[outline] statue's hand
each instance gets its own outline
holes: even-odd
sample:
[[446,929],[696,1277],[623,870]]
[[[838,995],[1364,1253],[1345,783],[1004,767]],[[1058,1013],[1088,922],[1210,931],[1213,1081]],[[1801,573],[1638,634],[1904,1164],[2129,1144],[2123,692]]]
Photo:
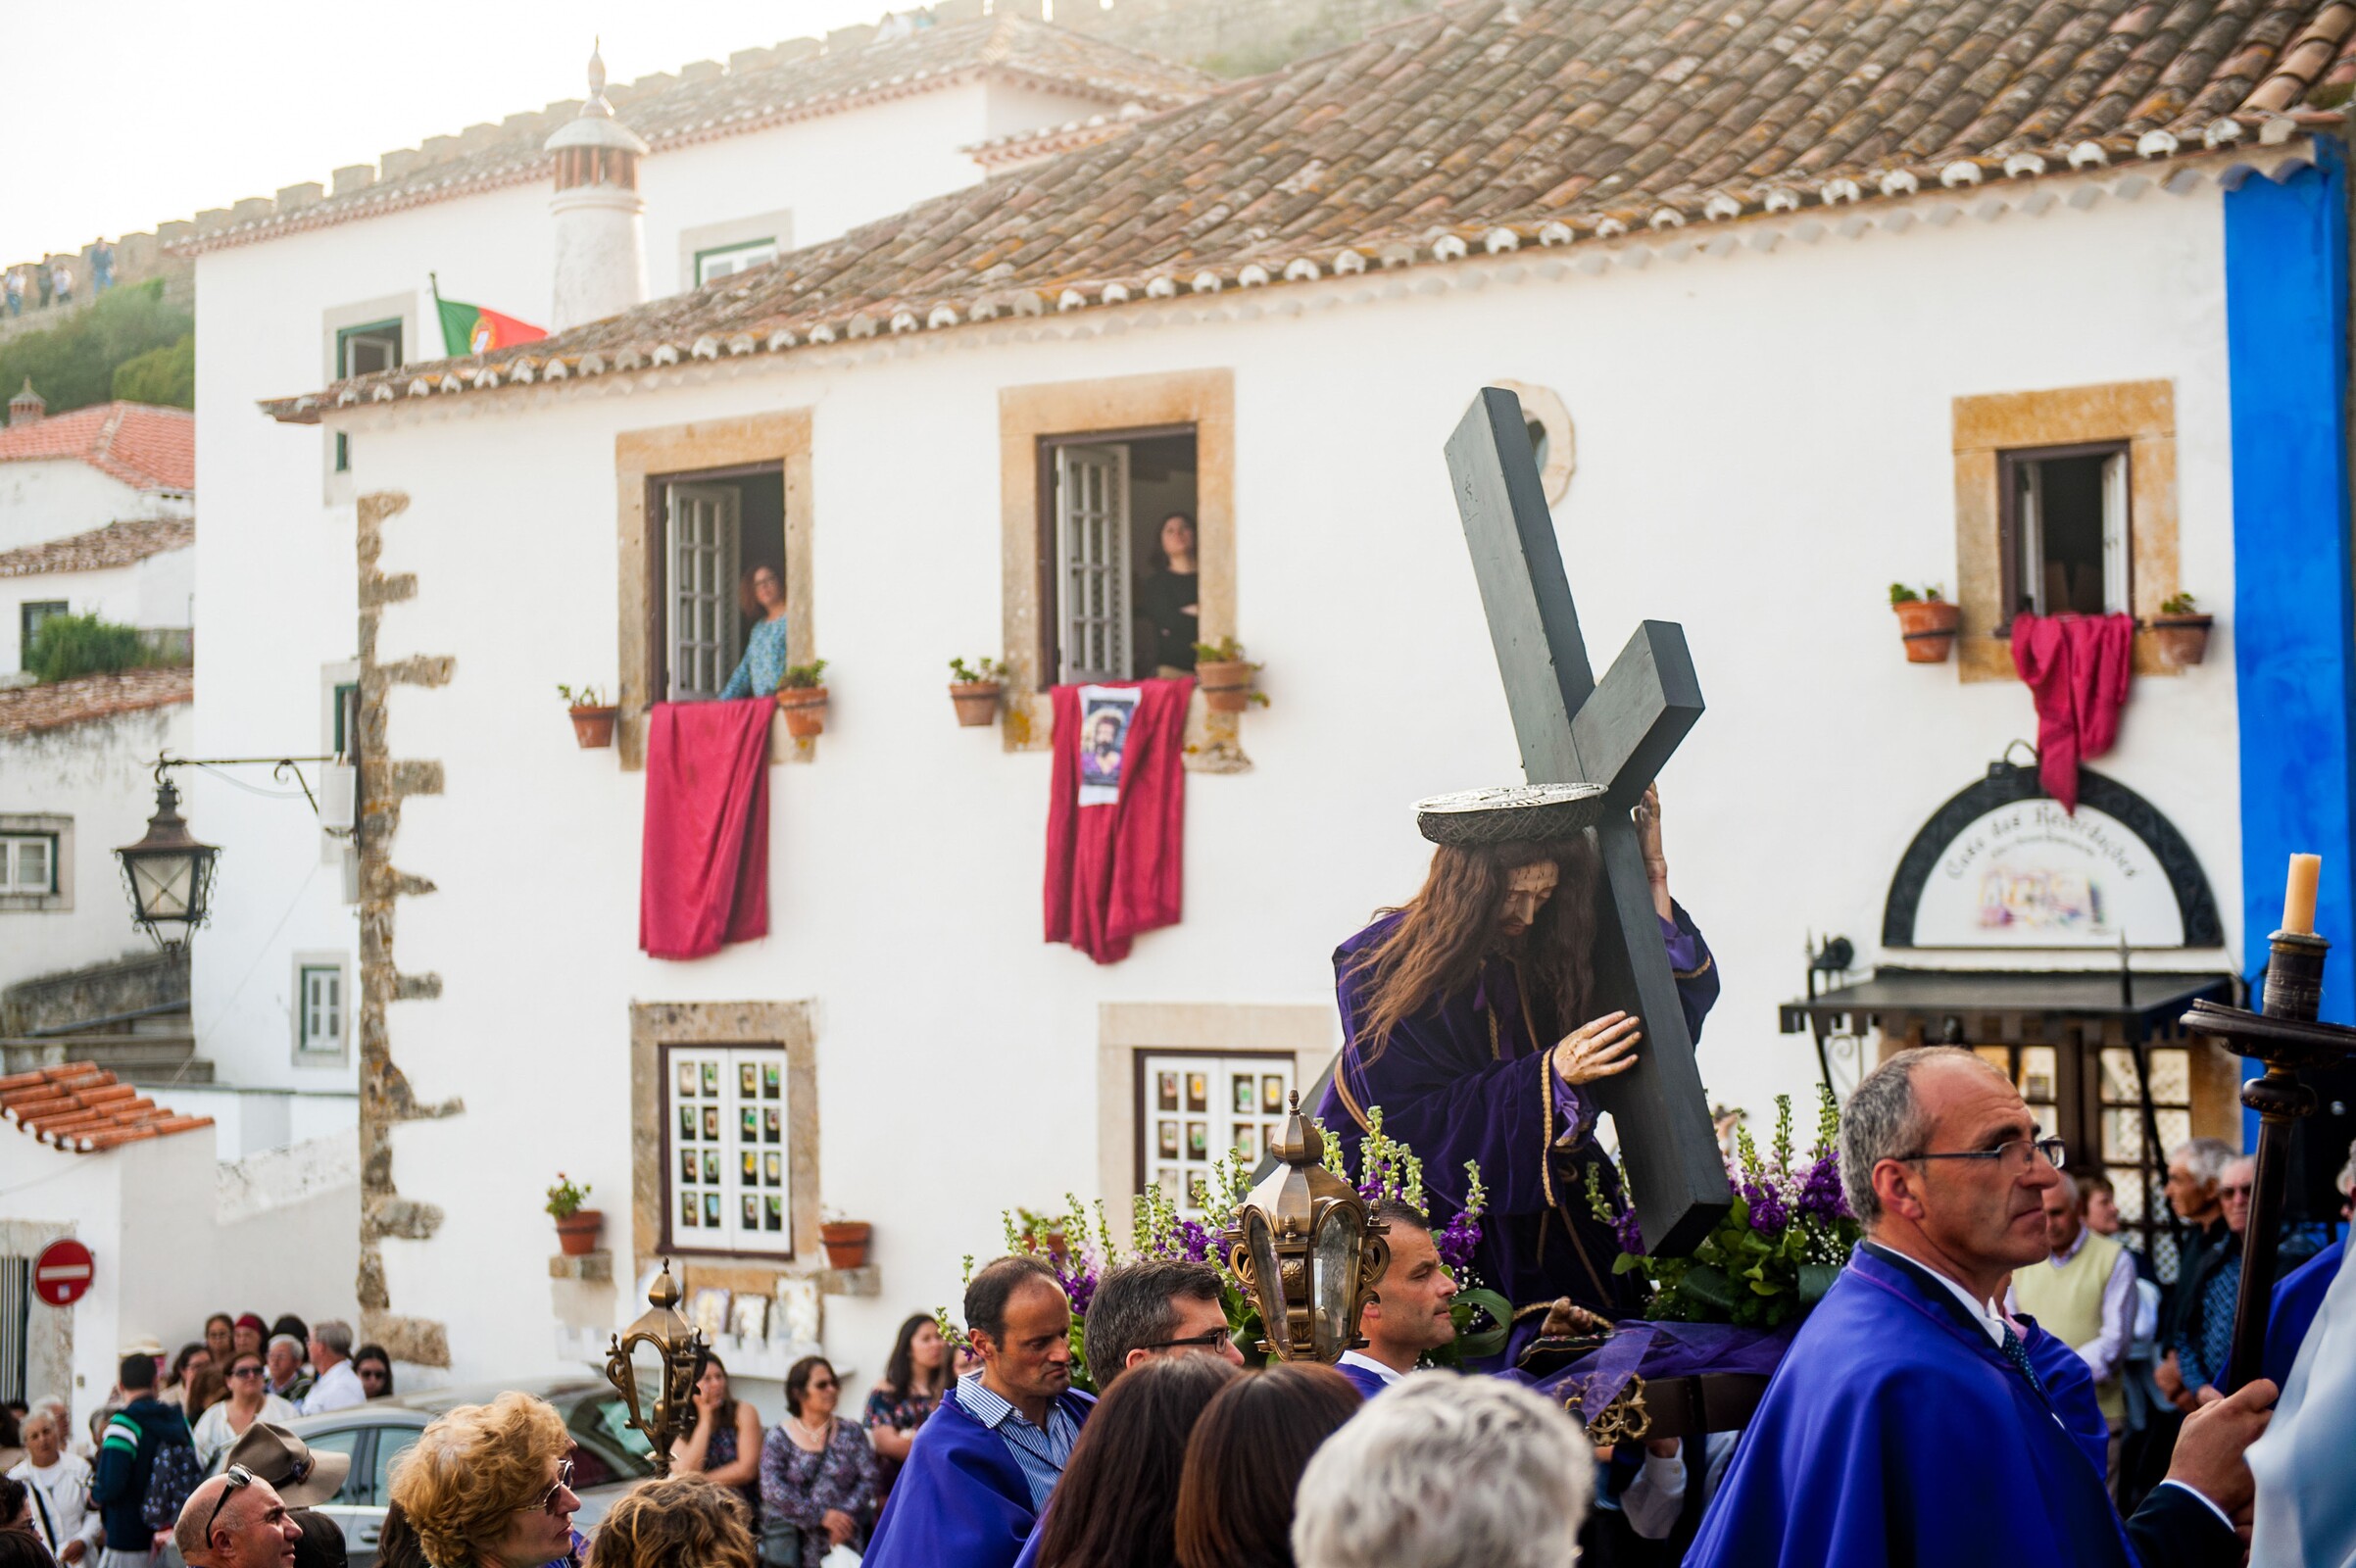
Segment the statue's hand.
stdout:
[[1552,1051],[1551,1064],[1554,1071],[1574,1086],[1621,1073],[1636,1065],[1635,1051],[1642,1039],[1640,1018],[1623,1011],[1615,1011],[1585,1025],[1564,1038]]

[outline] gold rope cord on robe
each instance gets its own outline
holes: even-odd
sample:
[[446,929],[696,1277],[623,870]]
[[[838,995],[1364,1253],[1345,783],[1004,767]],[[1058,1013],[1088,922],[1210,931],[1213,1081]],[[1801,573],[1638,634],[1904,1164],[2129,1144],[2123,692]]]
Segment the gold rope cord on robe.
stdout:
[[[1571,1219],[1555,1193],[1550,1170],[1554,1140],[1554,1073],[1549,1058],[1538,1043],[1534,1018],[1519,963],[1511,963],[1524,1023],[1533,1051],[1541,1056],[1539,1075],[1542,1099],[1542,1189],[1548,1207],[1541,1222],[1537,1262],[1543,1269],[1548,1229],[1546,1219],[1559,1217],[1582,1264],[1595,1288],[1598,1302],[1608,1307],[1612,1298]],[[1497,1024],[1493,1008],[1490,1013],[1494,1047]]]

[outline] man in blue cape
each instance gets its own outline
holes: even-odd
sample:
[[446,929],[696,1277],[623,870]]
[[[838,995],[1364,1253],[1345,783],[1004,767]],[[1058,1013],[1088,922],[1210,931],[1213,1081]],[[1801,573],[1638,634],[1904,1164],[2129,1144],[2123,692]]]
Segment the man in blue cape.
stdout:
[[963,1298],[966,1330],[983,1369],[960,1380],[919,1430],[863,1558],[865,1568],[1011,1568],[1070,1455],[1094,1398],[1070,1387],[1070,1304],[1054,1271],[1036,1256],[1016,1255],[997,1259],[974,1274]]
[[[1620,1246],[1611,1226],[1595,1218],[1587,1185],[1592,1168],[1617,1205],[1617,1180],[1594,1134],[1597,1104],[1580,1087],[1633,1066],[1640,1020],[1618,1012],[1590,1016],[1601,865],[1584,825],[1552,836],[1525,812],[1531,835],[1500,844],[1439,842],[1425,885],[1408,905],[1383,914],[1336,950],[1337,992],[1346,1044],[1318,1115],[1359,1170],[1362,1139],[1379,1107],[1384,1133],[1407,1145],[1421,1160],[1431,1222],[1441,1227],[1467,1202],[1466,1161],[1478,1161],[1489,1203],[1472,1266],[1482,1282],[1506,1297],[1533,1331],[1543,1307],[1563,1297],[1614,1317],[1636,1305],[1629,1280],[1611,1273]],[[1657,795],[1648,789],[1635,815],[1654,902],[1690,1034],[1697,1039],[1720,979],[1703,938],[1668,893]]]
[[2248,1509],[2253,1488],[2242,1452],[2264,1428],[2276,1389],[2261,1379],[2186,1417],[2167,1479],[2124,1521],[2103,1486],[2106,1432],[2084,1358],[2031,1321],[2007,1319],[1996,1306],[2011,1271],[2042,1261],[2047,1251],[2040,1205],[2064,1153],[2058,1140],[2042,1140],[2009,1078],[1967,1051],[1938,1048],[1900,1052],[1870,1073],[1843,1108],[1840,1152],[1844,1194],[1868,1235],[1850,1264],[1804,1322],[1769,1386],[1687,1559],[1688,1568],[1846,1568],[2065,1564],[2072,1568],[2233,1568],[2241,1558],[2233,1516]]

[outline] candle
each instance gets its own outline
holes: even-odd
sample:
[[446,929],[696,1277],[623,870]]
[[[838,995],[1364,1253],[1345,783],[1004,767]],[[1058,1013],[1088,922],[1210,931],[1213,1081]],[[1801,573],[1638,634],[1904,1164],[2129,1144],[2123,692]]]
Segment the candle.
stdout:
[[2312,854],[2292,854],[2289,858],[2282,928],[2286,934],[2313,935],[2321,858]]

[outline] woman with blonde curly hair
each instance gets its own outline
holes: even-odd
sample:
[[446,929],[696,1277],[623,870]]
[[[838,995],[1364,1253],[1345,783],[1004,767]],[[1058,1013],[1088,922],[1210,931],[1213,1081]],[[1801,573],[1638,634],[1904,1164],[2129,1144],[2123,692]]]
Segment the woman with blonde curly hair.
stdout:
[[734,1489],[715,1483],[702,1473],[686,1473],[639,1485],[614,1504],[597,1530],[594,1548],[596,1568],[756,1568],[756,1553],[748,1508]]
[[456,1406],[432,1422],[397,1463],[392,1478],[392,1495],[433,1568],[530,1568],[580,1558],[581,1539],[569,1526],[581,1500],[570,1491],[572,1442],[561,1416],[544,1400],[510,1391],[488,1404]]

